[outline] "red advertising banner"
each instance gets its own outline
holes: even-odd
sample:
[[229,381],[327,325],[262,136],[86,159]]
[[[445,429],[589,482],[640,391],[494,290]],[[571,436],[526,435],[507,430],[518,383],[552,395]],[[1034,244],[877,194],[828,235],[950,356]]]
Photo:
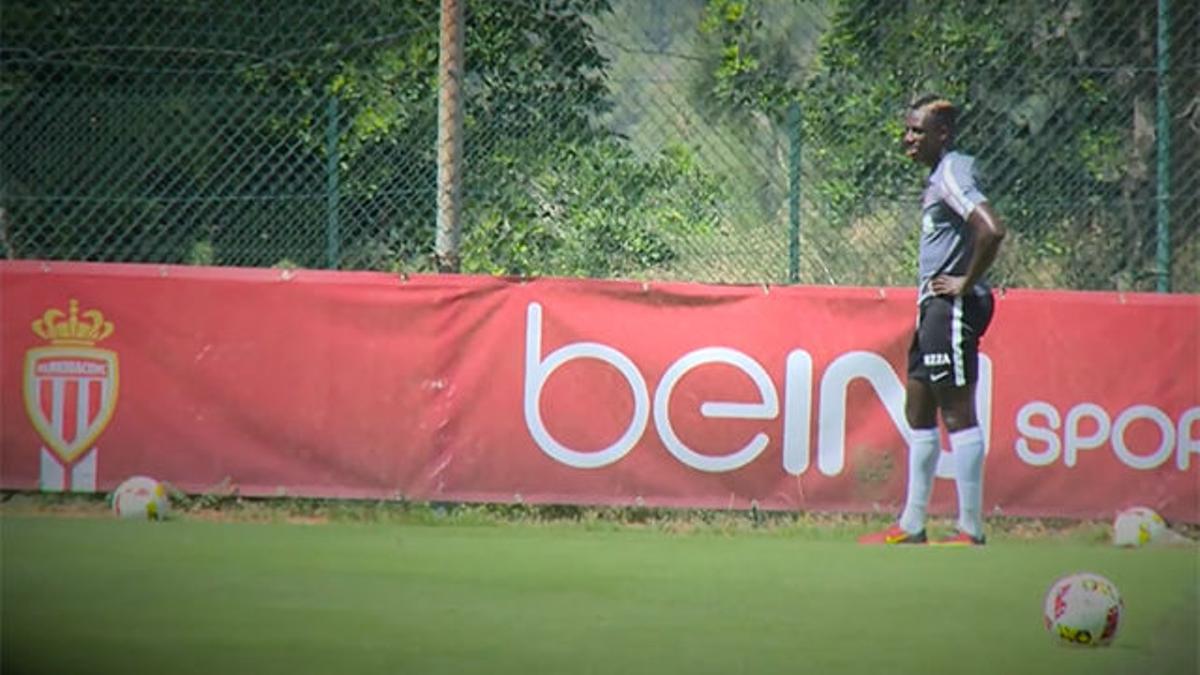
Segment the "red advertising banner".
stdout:
[[[905,362],[916,310],[911,289],[734,286],[551,279],[511,280],[484,277],[230,269],[17,261],[0,263],[0,485],[5,489],[107,491],[132,474],[151,475],[192,493],[230,485],[242,494],[477,501],[842,511],[899,511],[906,482]],[[1178,295],[1013,291],[997,296],[997,315],[983,343],[977,402],[987,441],[984,506],[992,513],[1107,518],[1126,505],[1150,505],[1169,519],[1200,523],[1200,297]],[[931,511],[954,512],[952,456],[942,453]]]

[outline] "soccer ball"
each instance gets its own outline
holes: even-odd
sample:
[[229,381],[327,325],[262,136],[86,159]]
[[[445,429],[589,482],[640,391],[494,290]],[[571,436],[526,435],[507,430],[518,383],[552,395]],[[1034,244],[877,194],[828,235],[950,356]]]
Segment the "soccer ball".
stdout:
[[161,520],[166,518],[169,512],[169,498],[163,485],[155,479],[144,476],[134,476],[126,480],[117,487],[112,496],[112,509],[115,515],[124,519]]
[[1044,602],[1044,621],[1046,629],[1058,640],[1068,644],[1090,646],[1107,646],[1115,639],[1120,625],[1124,604],[1114,583],[1104,577],[1093,573],[1077,573],[1060,578],[1049,589]]
[[1113,528],[1113,544],[1118,546],[1135,547],[1164,540],[1167,530],[1167,526],[1163,518],[1152,509],[1142,506],[1135,506],[1122,511],[1116,516]]

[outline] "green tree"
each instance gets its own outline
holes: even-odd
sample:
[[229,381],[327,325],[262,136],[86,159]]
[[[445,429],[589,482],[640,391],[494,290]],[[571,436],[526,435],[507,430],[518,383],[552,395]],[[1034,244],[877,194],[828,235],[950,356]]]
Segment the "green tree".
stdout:
[[[818,66],[802,84],[784,86],[776,44],[762,28],[763,3],[752,0],[709,0],[709,30],[720,38],[722,57],[713,70],[712,97],[734,109],[757,109],[780,121],[792,100],[803,106],[806,154],[811,159],[805,185],[817,198],[823,221],[845,230],[888,213],[919,184],[919,173],[896,152],[906,102],[923,93],[939,92],[965,104],[959,144],[980,158],[987,189],[1015,233],[998,271],[1002,281],[1016,285],[1086,288],[1152,288],[1155,228],[1153,146],[1155,3],[1045,3],[1032,0],[881,3],[864,0],[840,0],[833,5],[830,29],[822,37]],[[1199,16],[1195,4],[1174,2],[1175,85],[1196,81],[1197,47],[1189,35]],[[1193,198],[1176,190],[1174,245],[1185,265],[1197,231]],[[1175,144],[1185,150],[1174,158],[1176,185],[1195,184],[1197,132],[1176,122],[1174,131],[1192,141]]]
[[[439,6],[437,0],[395,3],[372,0],[307,3],[278,2],[218,6],[198,0],[164,3],[55,1],[9,3],[0,26],[6,57],[0,67],[0,165],[4,188],[0,200],[10,226],[17,256],[252,265],[325,266],[335,243],[339,264],[348,268],[429,270],[435,217],[437,77]],[[603,61],[588,17],[610,11],[608,0],[478,0],[469,4],[466,20],[466,235],[472,270],[511,273],[631,274],[673,259],[671,231],[704,227],[715,186],[682,152],[639,158],[617,137],[594,122],[610,105]]]

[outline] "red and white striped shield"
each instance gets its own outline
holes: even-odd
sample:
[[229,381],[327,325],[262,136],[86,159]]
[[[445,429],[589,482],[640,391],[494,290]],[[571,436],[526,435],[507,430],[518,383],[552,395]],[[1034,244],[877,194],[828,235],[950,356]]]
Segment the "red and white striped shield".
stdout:
[[64,466],[68,466],[91,446],[107,425],[116,407],[118,388],[117,355],[112,351],[89,347],[61,346],[31,348],[26,355],[24,378],[24,399],[30,419],[48,448],[55,453]]

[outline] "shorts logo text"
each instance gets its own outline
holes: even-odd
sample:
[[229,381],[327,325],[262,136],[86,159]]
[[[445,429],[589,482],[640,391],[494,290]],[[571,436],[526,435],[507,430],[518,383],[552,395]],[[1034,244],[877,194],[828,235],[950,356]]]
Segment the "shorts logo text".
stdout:
[[928,353],[923,356],[923,362],[926,367],[946,366],[951,365],[951,359],[948,353]]

